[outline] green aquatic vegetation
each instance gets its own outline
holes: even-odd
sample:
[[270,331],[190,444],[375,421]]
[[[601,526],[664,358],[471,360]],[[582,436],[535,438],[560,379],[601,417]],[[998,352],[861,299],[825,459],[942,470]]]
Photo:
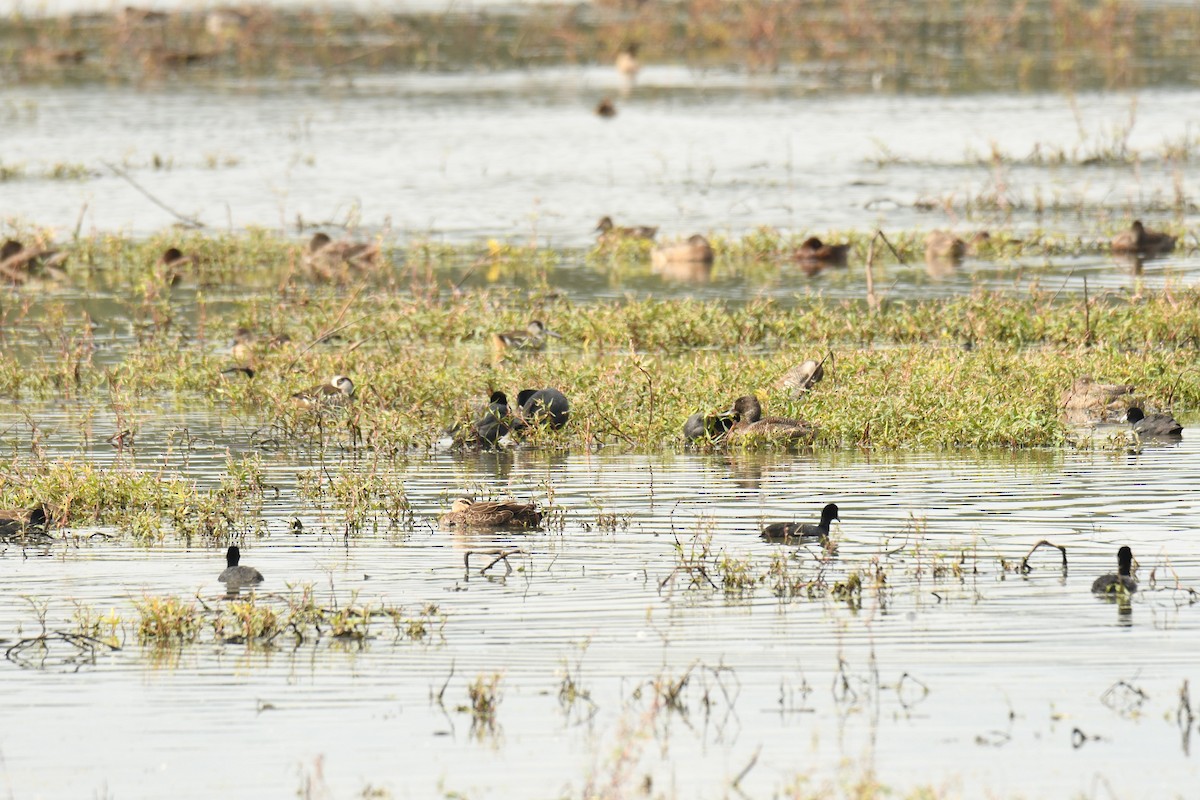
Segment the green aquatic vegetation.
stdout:
[[468,705],[458,707],[458,711],[471,714],[472,723],[471,728],[472,733],[477,739],[495,735],[497,731],[497,714],[502,698],[501,685],[502,676],[499,672],[489,674],[480,674],[467,686]]
[[127,621],[134,623],[140,640],[157,648],[182,646],[207,641],[206,634],[215,642],[227,644],[265,644],[287,634],[298,643],[318,641],[327,635],[335,640],[364,641],[374,635],[376,621],[389,620],[393,622],[397,641],[431,642],[441,638],[447,616],[434,604],[426,604],[409,613],[401,607],[383,603],[361,603],[354,593],[344,605],[329,608],[316,603],[312,584],[292,588],[282,597],[255,593],[244,597],[230,597],[219,603],[197,597],[188,599],[171,596],[147,596],[134,602],[136,620],[126,620],[114,609],[102,615],[89,606],[77,603],[71,635],[87,638],[117,650],[124,641]]
[[200,634],[202,625],[202,611],[197,601],[188,601],[175,597],[155,597],[147,596],[134,603],[138,616],[137,631],[142,642],[158,646],[167,645],[186,644],[194,642]]
[[[371,283],[352,288],[299,285],[276,272],[298,257],[301,245],[253,231],[240,237],[191,236],[180,241],[203,263],[239,276],[232,292],[156,287],[146,304],[133,302],[134,336],[106,336],[68,300],[23,301],[0,309],[8,345],[0,351],[0,393],[24,404],[68,395],[92,410],[79,424],[85,440],[104,439],[135,454],[148,415],[166,400],[212,407],[257,427],[250,442],[260,448],[340,449],[386,462],[434,445],[448,426],[472,422],[490,391],[557,386],[571,398],[572,420],[564,429],[529,432],[529,444],[548,449],[609,446],[647,450],[681,446],[680,426],[690,413],[724,411],[739,394],[757,392],[769,415],[798,417],[818,426],[815,447],[1055,447],[1074,439],[1058,418],[1058,395],[1080,374],[1133,383],[1152,406],[1195,407],[1200,401],[1200,378],[1179,364],[1200,342],[1200,290],[1189,288],[1079,296],[1032,286],[1021,294],[982,291],[947,299],[832,300],[813,294],[739,302],[630,296],[612,303],[580,304],[544,288],[446,289],[441,276],[424,282],[420,291],[386,289]],[[263,489],[261,479],[233,465],[230,482],[206,494],[191,489],[191,510],[169,522],[198,535],[252,529]],[[411,522],[403,487],[374,468],[369,477],[306,478],[306,490],[345,509],[351,529],[381,513],[395,526]],[[166,240],[138,244],[115,236],[80,240],[72,256],[88,266],[79,281],[103,280],[111,287],[144,285]],[[558,335],[540,352],[497,360],[489,342],[496,331],[523,327],[531,318],[544,319]],[[291,395],[337,374],[353,376],[356,400],[347,409],[318,413],[295,402]],[[827,380],[801,400],[789,397],[774,384],[790,366],[812,356],[827,358]],[[996,235],[986,247],[991,256],[1022,258],[1023,248],[1076,246],[1044,232],[1020,241]],[[773,232],[761,231],[743,240],[745,251],[730,258],[749,265],[763,251],[785,247]],[[549,251],[507,245],[496,250],[499,259],[558,258]],[[164,508],[117,493],[112,507],[147,514]],[[231,342],[240,326],[253,329],[258,343],[235,358]],[[876,265],[879,284],[909,268],[890,256]],[[919,246],[919,233],[888,237],[901,255]],[[43,434],[32,415],[18,429],[35,446]],[[221,373],[241,360],[255,375]],[[143,519],[138,529],[154,537],[153,520]],[[37,486],[11,494],[33,500]],[[853,268],[844,279],[862,279]]]
[[297,476],[297,490],[301,498],[333,507],[344,513],[347,530],[360,530],[374,514],[383,513],[391,527],[411,527],[414,522],[412,508],[401,479],[398,475],[375,468],[360,470],[316,471],[301,473]]

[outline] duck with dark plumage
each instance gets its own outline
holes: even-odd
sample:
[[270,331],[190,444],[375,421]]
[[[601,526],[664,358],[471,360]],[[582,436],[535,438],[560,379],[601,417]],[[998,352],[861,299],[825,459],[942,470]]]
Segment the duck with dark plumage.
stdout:
[[218,581],[225,584],[229,589],[234,590],[247,586],[253,586],[263,582],[264,577],[256,568],[239,565],[240,559],[240,548],[235,545],[227,549],[226,557],[227,567],[218,577]]
[[830,503],[823,508],[820,523],[800,523],[792,522],[771,524],[764,527],[760,535],[765,541],[786,543],[817,539],[827,539],[829,535],[831,522],[835,520],[840,521],[838,505]]
[[1165,413],[1157,413],[1145,414],[1141,408],[1132,407],[1127,410],[1126,419],[1136,433],[1142,436],[1152,437],[1175,438],[1180,438],[1184,427],[1170,415]]
[[1118,572],[1106,574],[1095,579],[1092,585],[1092,592],[1099,594],[1117,594],[1126,593],[1131,594],[1137,591],[1137,583],[1131,576],[1133,557],[1131,549],[1127,546],[1122,546],[1118,552]]

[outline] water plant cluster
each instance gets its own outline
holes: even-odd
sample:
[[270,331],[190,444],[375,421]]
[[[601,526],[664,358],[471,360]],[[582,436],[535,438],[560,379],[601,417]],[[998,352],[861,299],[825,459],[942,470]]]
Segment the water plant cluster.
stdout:
[[7,81],[145,81],[214,80],[250,76],[309,77],[410,69],[464,70],[610,62],[620,47],[636,41],[645,61],[777,72],[823,66],[840,90],[885,89],[922,92],[1057,89],[1083,90],[1195,84],[1190,47],[1200,31],[1200,15],[1190,4],[1147,4],[1124,0],[1097,5],[1080,0],[1024,3],[1018,11],[994,0],[966,8],[943,0],[909,3],[885,0],[857,3],[849,14],[842,3],[762,0],[732,4],[708,0],[679,0],[667,3],[614,3],[539,5],[535,13],[519,9],[433,12],[408,11],[284,10],[262,6],[161,12],[129,5],[111,12],[40,16],[13,13],[0,20],[0,75]]
[[[722,410],[741,394],[757,393],[770,414],[801,417],[818,426],[816,447],[1034,447],[1064,445],[1073,432],[1060,418],[1060,394],[1083,374],[1134,385],[1147,406],[1193,408],[1200,400],[1200,380],[1187,367],[1200,341],[1199,293],[1194,288],[1091,293],[1033,285],[1023,293],[982,291],[948,299],[828,299],[816,294],[734,301],[629,296],[610,303],[578,302],[550,286],[460,288],[462,275],[501,264],[536,274],[540,264],[561,256],[548,248],[491,247],[490,254],[417,244],[391,251],[373,273],[347,285],[312,284],[295,271],[302,248],[278,238],[252,233],[242,238],[193,236],[180,242],[193,261],[168,275],[154,256],[163,243],[112,238],[85,239],[69,248],[70,280],[125,298],[116,311],[132,321],[130,334],[97,332],[102,325],[48,285],[0,298],[0,394],[23,402],[67,396],[100,407],[115,418],[114,445],[135,444],[140,421],[166,399],[205,404],[261,421],[259,444],[326,444],[388,456],[433,447],[448,426],[469,421],[491,392],[555,385],[570,397],[574,421],[563,430],[534,433],[532,444],[560,448],[613,446],[647,451],[682,447],[681,424],[691,413]],[[719,265],[758,262],[782,276],[795,272],[782,239],[761,233],[722,246]],[[293,393],[338,374],[353,377],[356,399],[337,414],[318,414],[293,400]],[[495,332],[522,328],[530,319],[544,320],[556,335],[541,351],[497,353],[491,343]],[[810,393],[795,395],[777,383],[788,368],[809,357],[825,361],[826,379]],[[917,234],[899,233],[890,268],[898,269]],[[408,513],[401,496],[382,497],[397,523]],[[637,263],[638,255],[597,252],[591,257]],[[1004,258],[1006,237],[999,236],[992,258]],[[66,477],[52,470],[37,489]],[[242,277],[233,292],[218,285]],[[257,487],[246,479],[230,492]]]

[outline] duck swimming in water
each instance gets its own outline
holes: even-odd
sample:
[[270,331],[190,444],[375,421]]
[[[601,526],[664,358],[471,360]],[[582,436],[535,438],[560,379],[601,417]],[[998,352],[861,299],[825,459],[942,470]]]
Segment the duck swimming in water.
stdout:
[[1157,231],[1147,229],[1140,220],[1135,220],[1132,224],[1130,229],[1119,234],[1111,240],[1111,248],[1114,253],[1133,253],[1146,256],[1151,256],[1170,252],[1175,248],[1176,237]]
[[226,557],[227,567],[218,577],[218,581],[226,584],[230,589],[246,586],[251,586],[263,582],[264,577],[257,569],[246,566],[239,566],[240,556],[240,548],[235,545],[227,549]]
[[653,240],[657,234],[658,228],[649,226],[632,226],[624,227],[616,226],[610,216],[605,216],[600,219],[595,231],[599,234],[599,243],[615,242],[625,239],[632,239]]
[[713,248],[705,237],[699,234],[695,234],[683,242],[655,247],[651,254],[652,269],[663,270],[673,265],[688,264],[711,264],[714,260]]
[[795,540],[819,538],[823,539],[828,538],[832,521],[836,520],[840,521],[838,505],[830,503],[823,508],[820,523],[775,523],[765,526],[759,536],[766,541],[787,543]]
[[441,517],[440,521],[441,527],[508,528],[535,528],[540,525],[542,514],[533,503],[520,503],[513,501],[474,501],[468,498],[457,498],[453,504],[451,511]]
[[817,237],[808,237],[793,253],[793,260],[802,263],[835,266],[845,266],[851,245],[847,244],[833,245],[824,243]]
[[1132,594],[1137,591],[1137,583],[1131,575],[1133,557],[1131,549],[1127,546],[1122,546],[1118,552],[1118,572],[1106,574],[1095,579],[1092,585],[1092,592],[1099,594],[1118,594],[1124,592]]
[[1184,427],[1170,415],[1165,413],[1159,413],[1145,414],[1141,408],[1132,407],[1127,410],[1126,419],[1136,433],[1142,436],[1156,437],[1180,437]]

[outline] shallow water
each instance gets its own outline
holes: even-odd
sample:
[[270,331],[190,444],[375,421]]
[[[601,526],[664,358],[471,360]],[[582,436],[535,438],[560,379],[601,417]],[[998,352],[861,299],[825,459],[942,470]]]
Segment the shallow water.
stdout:
[[[667,796],[720,796],[757,751],[759,760],[739,785],[750,796],[765,796],[798,774],[820,785],[867,771],[894,788],[932,783],[965,795],[1092,796],[1104,785],[1116,796],[1147,796],[1146,776],[1122,768],[1131,760],[1155,764],[1154,796],[1184,796],[1199,776],[1174,716],[1180,689],[1200,655],[1200,616],[1176,586],[1200,581],[1197,503],[1184,489],[1200,477],[1200,447],[1187,437],[1178,445],[1148,447],[1139,455],[1061,452],[654,456],[523,452],[474,459],[436,453],[396,465],[417,520],[412,528],[345,537],[340,512],[296,497],[298,473],[357,467],[328,452],[323,466],[304,455],[264,454],[265,481],[281,489],[263,508],[267,535],[246,542],[243,560],[267,574],[267,592],[310,581],[324,603],[376,598],[411,609],[432,601],[447,615],[443,638],[425,644],[394,640],[386,623],[367,644],[195,645],[178,651],[141,648],[132,634],[124,649],[74,671],[0,666],[9,720],[0,747],[13,796],[158,795],[187,784],[198,794],[268,792],[322,780],[337,797],[380,786],[401,798],[455,791],[474,797],[578,796],[589,773],[627,797],[648,773]],[[0,634],[11,640],[38,632],[27,595],[47,603],[47,627],[68,630],[75,601],[135,618],[130,602],[144,595],[201,595],[218,604],[220,551],[171,543],[146,549],[92,538],[85,528],[69,543],[0,552],[7,590],[0,601]],[[886,592],[866,591],[861,611],[834,600],[777,600],[766,586],[743,595],[662,583],[678,564],[674,544],[710,535],[713,552],[751,560],[760,572],[778,549],[754,535],[763,521],[812,517],[830,500],[843,508],[836,556],[824,567],[830,584],[878,559],[888,571]],[[247,453],[255,422],[168,410],[140,430],[136,467],[154,470],[166,456],[166,433],[185,429],[198,439],[185,474],[213,486],[225,471],[226,446]],[[462,490],[544,498],[549,486],[564,513],[561,530],[460,536],[436,529],[435,519]],[[1088,586],[1125,542],[1134,548],[1144,589],[1127,609],[1091,597]],[[466,712],[468,681],[501,672],[498,730],[474,735]],[[520,545],[519,573],[465,574],[464,548]],[[651,710],[649,683],[664,673],[676,677],[694,670],[679,711]],[[77,453],[77,444],[55,435],[77,424],[79,411],[38,411],[51,453]],[[565,711],[558,699],[562,669],[575,667],[597,710],[586,724],[584,704]],[[1043,537],[1068,548],[1069,571],[1062,573],[1057,552],[1039,552],[1029,577],[1002,571],[998,558],[1016,562]],[[23,444],[11,408],[0,420],[5,449]],[[818,547],[799,547],[794,570],[815,574]],[[128,456],[98,444],[88,456],[129,468]],[[1122,679],[1147,695],[1137,710],[1127,694],[1104,694]],[[963,579],[931,573],[967,552]],[[625,775],[611,761],[623,746],[634,760]],[[615,528],[597,524],[600,513],[617,514]],[[445,685],[445,711],[429,699]]]
[[[588,245],[597,220],[608,213],[620,224],[659,224],[664,239],[704,230],[740,234],[764,224],[794,230],[958,227],[1009,222],[1019,228],[1035,225],[1034,204],[1064,204],[1071,210],[1039,220],[1055,230],[1098,236],[1097,212],[1079,213],[1078,203],[1109,208],[1116,228],[1151,202],[1171,204],[1179,191],[1192,198],[1200,192],[1196,171],[1180,165],[1017,167],[996,170],[985,162],[992,146],[1022,158],[1037,145],[1091,154],[1134,115],[1128,146],[1147,155],[1188,136],[1200,122],[1200,90],[1160,90],[1131,95],[1087,95],[1076,98],[1078,121],[1068,99],[1055,95],[933,97],[825,94],[820,76],[757,77],[650,66],[614,120],[599,120],[591,111],[600,96],[617,93],[618,83],[611,68],[556,69],[463,75],[409,74],[356,78],[347,85],[244,83],[205,88],[36,87],[8,90],[0,146],[4,164],[22,166],[25,178],[0,182],[0,207],[26,221],[60,230],[155,232],[177,220],[107,169],[106,163],[123,165],[142,187],[174,210],[215,228],[356,222],[369,232],[386,229],[402,241],[415,235],[457,241],[494,237],[572,247]],[[968,224],[957,222],[966,199],[1000,192],[1018,209]],[[83,181],[44,178],[59,163],[85,167],[93,176]],[[949,198],[952,213],[918,211],[915,202]]]
[[[266,484],[260,532],[245,541],[243,560],[266,573],[265,602],[279,607],[290,586],[312,584],[325,605],[374,600],[415,610],[434,602],[447,617],[442,635],[414,643],[377,620],[370,641],[202,645],[157,649],[138,644],[134,603],[145,595],[193,596],[219,606],[221,548],[177,540],[139,547],[107,527],[70,530],[52,547],[0,546],[0,645],[40,632],[35,603],[44,603],[48,630],[70,630],[77,602],[126,619],[125,648],[87,663],[0,661],[6,723],[0,735],[0,774],[13,797],[278,795],[359,796],[378,788],[395,797],[637,796],[650,775],[653,796],[722,797],[737,793],[764,798],[805,777],[810,788],[843,787],[865,774],[899,790],[930,784],[955,797],[1188,796],[1200,775],[1175,710],[1200,655],[1199,613],[1188,591],[1200,581],[1199,439],[1122,454],[1063,451],[764,454],[413,454],[385,467],[401,478],[416,522],[392,529],[383,516],[348,536],[345,508],[300,497],[301,477],[372,468],[337,451],[260,450],[262,419],[189,409],[186,397],[138,412],[136,449],[119,453],[107,441],[121,423],[107,404],[0,404],[0,451],[17,456],[42,447],[50,458],[83,457],[111,469],[177,473],[209,489],[223,481],[230,457],[261,457]],[[357,77],[341,82],[246,82],[193,86],[7,88],[0,100],[0,162],[26,174],[0,183],[3,220],[71,230],[157,234],[176,220],[103,165],[118,164],[158,199],[217,230],[259,225],[296,232],[296,221],[352,223],[397,245],[422,237],[459,243],[494,238],[562,247],[561,263],[534,274],[454,267],[462,286],[551,286],[583,304],[633,294],[730,299],[863,296],[861,267],[805,277],[789,263],[744,269],[720,262],[702,283],[652,274],[647,264],[611,265],[585,256],[597,218],[661,226],[664,239],[698,230],[742,234],[764,224],[788,230],[1037,227],[1094,239],[1138,212],[1200,190],[1195,169],[1149,160],[1138,166],[994,167],[975,163],[993,147],[1020,157],[1036,146],[1093,152],[1131,117],[1132,95],[839,96],[836,77],[814,69],[766,77],[650,65],[627,97],[608,68]],[[916,265],[881,268],[876,287],[897,299],[1031,288],[1124,292],[1194,283],[1200,257],[1184,249],[1133,272],[1104,255],[967,262],[948,274]],[[756,538],[763,522],[815,518],[826,501],[842,506],[837,555],[822,564],[817,546],[797,548],[792,573],[833,583],[881,564],[887,589],[865,589],[861,609],[834,599],[777,599],[767,584],[740,594],[671,578],[682,558],[707,541],[712,580],[722,553],[763,575],[780,549]],[[437,516],[461,493],[552,500],[563,522],[534,533],[456,535],[437,529]],[[34,304],[65,302],[94,322],[100,367],[119,361],[131,343],[129,289],[98,278],[17,296]],[[1141,91],[1128,146],[1148,153],[1195,133],[1200,90]],[[1134,547],[1143,589],[1127,607],[1095,599],[1088,588],[1124,543]],[[498,671],[502,696],[494,730],[472,729],[467,684]],[[514,574],[465,572],[467,549],[519,545]],[[1018,209],[962,220],[965,199],[1001,187]],[[262,287],[203,287],[208,314],[223,315]],[[1054,551],[1039,551],[1029,576],[1006,570],[1042,538],[1069,548],[1065,574]],[[676,709],[655,701],[654,682],[691,675]],[[172,309],[195,327],[197,287],[173,289]],[[30,328],[4,332],[7,346],[43,347],[43,334]],[[596,705],[559,701],[567,669]],[[617,97],[618,118],[601,122],[591,109],[606,93]],[[90,0],[48,0],[39,11],[110,7]],[[56,163],[86,167],[85,180],[46,179]],[[950,211],[918,211],[918,201],[950,197]],[[1072,208],[1038,217],[1036,199]]]

